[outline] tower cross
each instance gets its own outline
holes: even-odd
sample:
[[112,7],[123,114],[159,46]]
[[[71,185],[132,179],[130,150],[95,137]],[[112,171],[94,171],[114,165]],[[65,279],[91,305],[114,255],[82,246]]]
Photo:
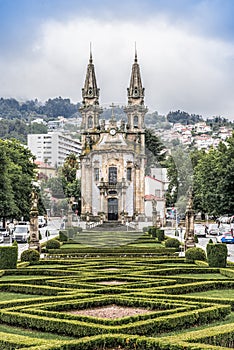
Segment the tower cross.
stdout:
[[114,120],[115,119],[114,110],[115,106],[116,107],[112,101],[112,104],[109,106],[112,108],[112,112],[111,119]]

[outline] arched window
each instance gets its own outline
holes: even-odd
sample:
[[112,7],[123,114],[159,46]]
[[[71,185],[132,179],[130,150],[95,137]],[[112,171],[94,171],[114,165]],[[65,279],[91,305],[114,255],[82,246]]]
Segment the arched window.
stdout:
[[109,167],[109,174],[108,178],[109,180],[109,184],[114,185],[117,183],[117,168],[115,167]]
[[132,168],[128,167],[130,168],[127,168],[127,179],[128,181],[132,181]]
[[92,128],[93,126],[93,120],[92,116],[89,116],[88,119],[88,128]]
[[95,181],[99,181],[99,168],[94,168],[94,179]]
[[134,116],[133,125],[134,128],[138,128],[138,116]]

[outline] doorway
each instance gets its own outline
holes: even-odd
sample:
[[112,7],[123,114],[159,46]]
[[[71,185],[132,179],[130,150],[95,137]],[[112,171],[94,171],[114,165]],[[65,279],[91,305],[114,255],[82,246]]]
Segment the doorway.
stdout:
[[118,220],[118,199],[116,198],[109,198],[108,201],[108,221],[114,221]]

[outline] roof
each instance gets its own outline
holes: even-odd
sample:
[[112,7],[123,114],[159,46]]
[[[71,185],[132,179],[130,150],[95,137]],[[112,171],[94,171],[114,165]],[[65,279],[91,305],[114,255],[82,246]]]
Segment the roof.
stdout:
[[145,201],[150,201],[154,200],[159,201],[163,201],[166,199],[159,197],[155,196],[151,194],[147,195],[145,195],[144,198]]

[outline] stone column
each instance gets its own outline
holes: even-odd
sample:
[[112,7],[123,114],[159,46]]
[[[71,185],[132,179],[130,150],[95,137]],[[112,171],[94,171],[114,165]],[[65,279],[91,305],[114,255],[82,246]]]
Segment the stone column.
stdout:
[[186,227],[185,236],[185,251],[189,248],[195,247],[194,230],[194,216],[193,203],[192,188],[190,188],[188,192],[188,201],[186,211],[185,223]]
[[33,249],[39,251],[39,253],[41,249],[39,239],[38,220],[38,195],[36,191],[34,189],[32,192],[32,204],[30,212],[30,236],[29,249]]
[[69,199],[68,208],[67,223],[67,227],[72,227],[72,214],[73,216],[72,206],[74,202],[74,197],[72,197]]
[[152,225],[155,227],[157,227],[157,202],[154,198],[152,201]]

